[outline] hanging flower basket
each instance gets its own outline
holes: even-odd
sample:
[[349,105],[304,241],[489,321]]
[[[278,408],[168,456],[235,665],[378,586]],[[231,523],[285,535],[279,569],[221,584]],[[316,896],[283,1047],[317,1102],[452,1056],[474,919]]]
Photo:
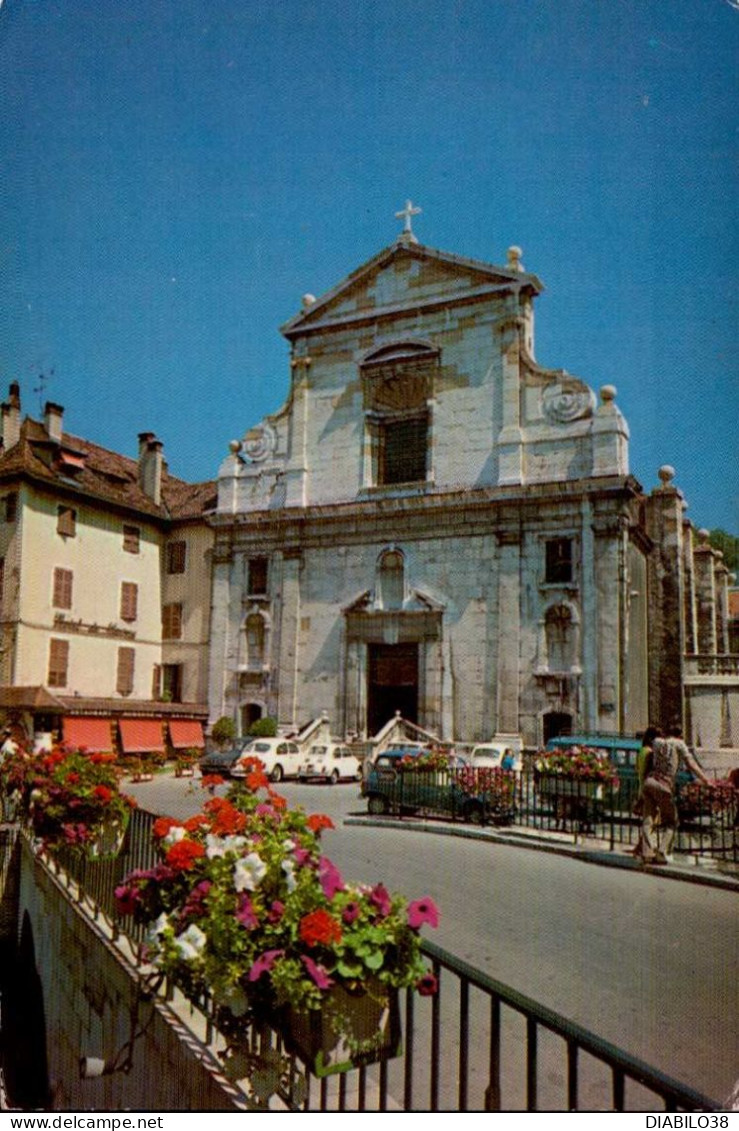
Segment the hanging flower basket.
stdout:
[[328,991],[321,1010],[300,1010],[290,1007],[285,1009],[281,1033],[286,1049],[296,1055],[315,1076],[322,1077],[396,1057],[401,1053],[401,1023],[397,988],[383,986],[377,979],[371,979],[367,985],[351,991],[338,983]]
[[19,819],[25,822],[34,836],[46,850],[67,849],[91,858],[116,855],[122,845],[134,800],[122,794],[119,789],[120,772],[114,754],[99,752],[90,753],[62,746],[50,751],[31,754],[21,751],[5,761],[0,772],[0,785],[14,801]]
[[146,960],[168,975],[187,994],[208,993],[218,1012],[218,1026],[235,1051],[231,1070],[252,1064],[246,1050],[254,1035],[267,1026],[280,1034],[286,1047],[318,1075],[323,1076],[397,1055],[400,1045],[398,990],[415,988],[423,996],[436,992],[436,977],[427,968],[421,950],[421,927],[438,925],[438,910],[429,896],[408,902],[402,895],[391,895],[382,883],[356,885],[345,881],[338,868],[322,853],[321,834],[334,826],[327,816],[289,809],[284,799],[273,790],[260,764],[255,763],[227,798],[212,797],[201,812],[183,822],[161,816],[152,827],[161,862],[149,870],[132,872],[115,890],[119,912],[147,925]]

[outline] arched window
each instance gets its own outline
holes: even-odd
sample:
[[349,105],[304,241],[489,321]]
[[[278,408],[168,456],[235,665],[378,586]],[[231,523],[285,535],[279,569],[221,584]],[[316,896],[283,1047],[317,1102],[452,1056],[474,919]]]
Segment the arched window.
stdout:
[[431,473],[431,419],[430,404],[433,394],[435,376],[439,366],[439,350],[429,342],[408,340],[389,344],[368,354],[361,364],[367,435],[371,457],[370,462],[369,485],[378,486],[427,481]]
[[403,554],[398,550],[387,550],[381,556],[378,563],[378,583],[377,588],[378,604],[381,609],[386,610],[400,609],[403,605],[405,594],[404,561]]
[[260,669],[264,666],[266,645],[266,628],[264,616],[258,612],[253,612],[246,619],[245,626],[248,668],[254,670]]
[[577,664],[577,632],[576,621],[570,606],[564,603],[552,605],[547,611],[545,618],[545,627],[547,658],[547,667],[550,672],[570,672]]

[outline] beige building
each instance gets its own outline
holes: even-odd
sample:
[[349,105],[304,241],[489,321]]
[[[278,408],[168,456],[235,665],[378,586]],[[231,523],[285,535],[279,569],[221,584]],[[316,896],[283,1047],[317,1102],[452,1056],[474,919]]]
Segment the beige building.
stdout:
[[243,730],[260,714],[273,714],[283,727],[295,727],[327,710],[337,733],[375,734],[396,712],[445,739],[474,741],[519,734],[530,747],[561,731],[635,732],[655,718],[667,723],[683,717],[686,656],[691,648],[720,650],[719,640],[686,635],[686,615],[701,624],[721,606],[696,603],[692,543],[681,497],[666,471],[660,486],[648,497],[628,470],[628,428],[609,385],[596,394],[583,380],[539,364],[534,353],[534,303],[543,285],[522,266],[520,249],[511,248],[502,267],[420,246],[407,226],[398,239],[318,299],[306,294],[300,312],[282,328],[291,350],[290,387],[285,405],[235,439],[219,473],[215,534],[209,706],[211,719],[230,714]]
[[[187,732],[192,738],[206,716],[211,535],[203,513],[214,501],[214,484],[188,484],[167,474],[160,442],[150,433],[140,434],[138,460],[132,460],[63,431],[63,409],[49,402],[42,422],[22,417],[18,385],[13,384],[2,410],[2,453],[0,457],[0,540],[1,600],[0,705],[30,736],[58,732],[71,741],[126,746],[120,719],[150,720],[143,743],[176,744],[184,730],[176,720],[199,724]],[[174,732],[162,724],[175,719]]]

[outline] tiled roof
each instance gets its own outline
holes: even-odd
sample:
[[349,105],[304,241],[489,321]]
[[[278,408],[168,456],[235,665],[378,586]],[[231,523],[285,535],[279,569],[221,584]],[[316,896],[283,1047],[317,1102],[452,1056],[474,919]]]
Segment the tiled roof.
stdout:
[[[215,482],[187,483],[163,471],[161,505],[157,505],[139,486],[137,461],[65,432],[60,446],[51,440],[43,425],[29,417],[22,422],[20,440],[6,453],[0,454],[0,482],[22,475],[67,493],[74,493],[135,512],[140,515],[163,520],[196,518],[215,506],[217,487]],[[58,453],[65,450],[76,456],[83,456],[81,468],[76,466],[80,461],[75,459],[71,466],[63,466]]]

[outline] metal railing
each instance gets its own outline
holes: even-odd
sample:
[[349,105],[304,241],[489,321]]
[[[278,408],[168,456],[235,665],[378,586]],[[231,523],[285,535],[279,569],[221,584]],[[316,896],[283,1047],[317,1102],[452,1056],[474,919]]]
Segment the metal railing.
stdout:
[[[420,1111],[653,1110],[716,1111],[722,1104],[676,1081],[563,1016],[494,979],[434,944],[424,941],[423,952],[430,961],[440,987],[433,997],[419,997],[411,991],[402,994],[403,1048],[398,1058],[319,1080],[307,1075],[293,1058],[287,1084],[279,1090],[280,1101],[293,1110]],[[157,861],[151,831],[156,815],[137,809],[132,815],[121,852],[115,859],[87,860],[64,849],[55,854],[56,861],[77,883],[93,916],[104,915],[118,930],[138,944],[146,932],[129,917],[116,915],[114,888],[132,869],[152,867]],[[193,1003],[207,1019],[207,1040],[218,1042],[217,1013],[206,995]]]
[[[557,774],[542,775],[534,769],[508,772],[505,776],[498,771],[486,779],[484,770],[471,771],[463,768],[422,771],[412,769],[375,772],[363,788],[371,812],[386,812],[400,817],[425,816],[502,826],[515,826],[547,832],[570,833],[575,838],[586,836],[605,842],[610,848],[635,846],[640,835],[641,817],[635,812],[639,789],[636,773],[622,773],[616,782],[593,782]],[[720,796],[707,787],[693,783],[688,794],[677,788],[678,829],[673,848],[678,853],[715,857],[728,862],[739,863],[739,792],[723,791]]]

